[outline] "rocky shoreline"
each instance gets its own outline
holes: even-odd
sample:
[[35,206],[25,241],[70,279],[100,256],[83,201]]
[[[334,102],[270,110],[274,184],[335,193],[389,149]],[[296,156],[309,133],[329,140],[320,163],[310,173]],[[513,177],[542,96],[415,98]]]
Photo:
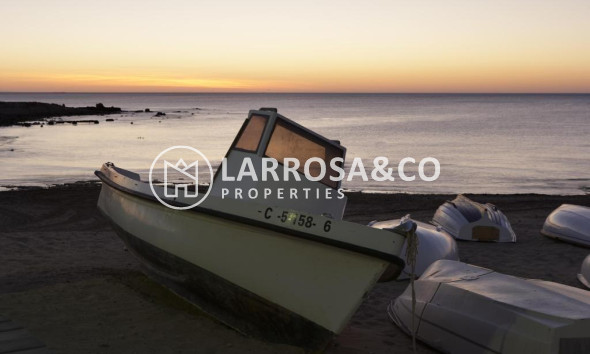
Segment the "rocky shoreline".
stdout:
[[123,112],[121,108],[115,107],[105,107],[102,103],[98,103],[94,106],[80,107],[69,107],[62,105],[50,103],[32,102],[8,102],[0,101],[0,126],[8,126],[26,122],[43,120],[49,118],[69,116],[100,115],[117,114]]

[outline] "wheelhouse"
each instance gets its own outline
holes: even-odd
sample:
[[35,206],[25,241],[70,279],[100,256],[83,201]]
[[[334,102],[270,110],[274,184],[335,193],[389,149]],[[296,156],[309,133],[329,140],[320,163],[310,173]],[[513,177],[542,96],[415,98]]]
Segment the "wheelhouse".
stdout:
[[[341,218],[344,210],[346,199],[338,190],[341,186],[341,180],[334,180],[329,177],[338,177],[339,173],[333,166],[343,167],[346,150],[338,141],[328,139],[304,127],[277,113],[276,109],[262,108],[250,112],[225,157],[223,164],[216,174],[212,191],[214,195],[238,199],[237,188],[242,192],[241,199],[255,199],[260,202],[278,205],[284,204],[293,207],[296,203],[298,209],[330,215],[335,218]],[[237,181],[225,181],[221,172],[224,168],[227,175],[234,176],[239,175],[244,158],[249,158],[253,164],[254,171],[259,177],[262,172],[263,159],[274,159],[278,164],[276,172],[280,180],[269,180],[263,181],[259,178],[248,178]],[[300,180],[293,178],[286,178],[285,169],[296,169]],[[257,198],[251,198],[252,194],[245,197],[244,193],[253,189],[257,191]],[[314,178],[311,180],[304,174],[307,161],[314,161],[307,164],[307,173]],[[333,158],[341,158],[332,164]],[[276,193],[282,189],[282,196]],[[323,173],[323,177],[317,180]]]

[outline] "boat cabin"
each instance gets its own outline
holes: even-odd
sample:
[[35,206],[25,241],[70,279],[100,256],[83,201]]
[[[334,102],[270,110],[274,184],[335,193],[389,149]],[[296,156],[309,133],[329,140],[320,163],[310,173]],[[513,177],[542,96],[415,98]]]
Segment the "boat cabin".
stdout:
[[346,197],[341,190],[341,180],[332,180],[330,176],[336,177],[340,176],[339,168],[343,168],[346,149],[337,141],[328,139],[304,127],[281,115],[273,108],[262,108],[258,110],[251,110],[215,175],[211,194],[218,197],[245,200],[272,206],[277,206],[317,214],[322,214],[337,219],[341,219],[346,205]]

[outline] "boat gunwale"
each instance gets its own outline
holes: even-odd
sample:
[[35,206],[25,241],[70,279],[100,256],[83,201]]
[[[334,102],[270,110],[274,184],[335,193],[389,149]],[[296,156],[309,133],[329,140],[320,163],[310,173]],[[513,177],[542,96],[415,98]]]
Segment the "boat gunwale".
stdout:
[[[346,242],[336,240],[309,233],[295,230],[267,223],[253,219],[221,211],[200,206],[195,206],[185,211],[199,212],[213,216],[267,229],[307,240],[312,241],[331,246],[373,257],[398,265],[402,271],[406,264],[403,259],[394,255],[369,248],[351,244]],[[106,176],[102,171],[95,171],[95,175],[104,183],[113,188],[136,197],[159,203],[156,197],[122,186]],[[175,201],[167,201],[172,205],[181,207],[188,206],[183,203]]]

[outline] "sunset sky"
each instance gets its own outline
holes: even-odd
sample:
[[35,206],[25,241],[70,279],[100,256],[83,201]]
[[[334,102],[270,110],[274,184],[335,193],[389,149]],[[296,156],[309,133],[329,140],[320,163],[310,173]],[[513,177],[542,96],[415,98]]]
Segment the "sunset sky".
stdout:
[[0,1],[0,91],[165,92],[535,92],[590,92],[590,0],[556,1],[530,0],[492,1],[482,0],[390,1],[307,1],[198,1],[121,1],[5,1]]

